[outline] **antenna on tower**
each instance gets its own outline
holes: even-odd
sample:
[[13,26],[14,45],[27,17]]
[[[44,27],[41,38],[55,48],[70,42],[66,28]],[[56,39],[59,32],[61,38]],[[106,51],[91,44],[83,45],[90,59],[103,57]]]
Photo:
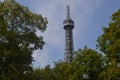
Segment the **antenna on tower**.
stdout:
[[71,19],[70,14],[70,7],[71,6],[67,5],[67,19]]

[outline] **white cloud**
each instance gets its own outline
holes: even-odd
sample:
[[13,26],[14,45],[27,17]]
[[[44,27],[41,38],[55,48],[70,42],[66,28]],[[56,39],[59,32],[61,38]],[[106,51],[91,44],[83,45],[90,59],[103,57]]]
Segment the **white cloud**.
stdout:
[[33,62],[34,67],[43,67],[47,65],[48,63],[49,56],[47,52],[48,51],[42,50],[38,50],[34,51],[34,54],[32,55],[34,58],[35,62]]

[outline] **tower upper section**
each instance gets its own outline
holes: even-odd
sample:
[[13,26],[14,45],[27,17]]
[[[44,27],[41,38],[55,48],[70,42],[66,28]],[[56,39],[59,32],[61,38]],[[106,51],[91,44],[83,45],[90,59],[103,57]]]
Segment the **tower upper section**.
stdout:
[[70,8],[68,4],[67,9],[67,16],[65,20],[63,21],[64,29],[67,27],[75,28],[74,27],[74,22],[70,16]]

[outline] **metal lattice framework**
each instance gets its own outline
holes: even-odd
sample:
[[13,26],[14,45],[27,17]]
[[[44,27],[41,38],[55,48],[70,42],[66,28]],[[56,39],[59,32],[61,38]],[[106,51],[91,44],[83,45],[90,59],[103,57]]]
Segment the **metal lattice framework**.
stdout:
[[73,59],[73,35],[72,31],[74,27],[74,22],[70,16],[70,9],[68,5],[67,7],[67,16],[65,20],[63,22],[64,27],[65,31],[65,49],[64,58],[67,63],[71,63]]

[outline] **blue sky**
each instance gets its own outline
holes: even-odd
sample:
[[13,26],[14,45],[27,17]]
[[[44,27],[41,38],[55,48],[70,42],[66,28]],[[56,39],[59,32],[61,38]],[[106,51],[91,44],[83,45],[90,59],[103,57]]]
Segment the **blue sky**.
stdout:
[[[89,48],[96,49],[96,41],[98,37],[102,34],[102,27],[107,26],[110,21],[110,19],[109,17],[116,11],[120,8],[120,0],[18,0],[16,1],[23,5],[28,7],[32,12],[40,14],[44,17],[47,17],[48,21],[47,30],[42,34],[46,43],[43,49],[44,50],[40,50],[34,51],[33,57],[34,57],[35,62],[33,62],[33,66],[36,67],[43,67],[48,64],[50,64],[52,67],[54,63],[55,62],[64,58],[64,43],[65,39],[63,25],[63,21],[66,17],[66,6],[70,4],[70,8],[71,16],[75,23],[75,27],[73,31],[74,45],[74,49],[76,50],[79,48],[83,48],[86,44]],[[39,32],[38,34],[40,34]]]

